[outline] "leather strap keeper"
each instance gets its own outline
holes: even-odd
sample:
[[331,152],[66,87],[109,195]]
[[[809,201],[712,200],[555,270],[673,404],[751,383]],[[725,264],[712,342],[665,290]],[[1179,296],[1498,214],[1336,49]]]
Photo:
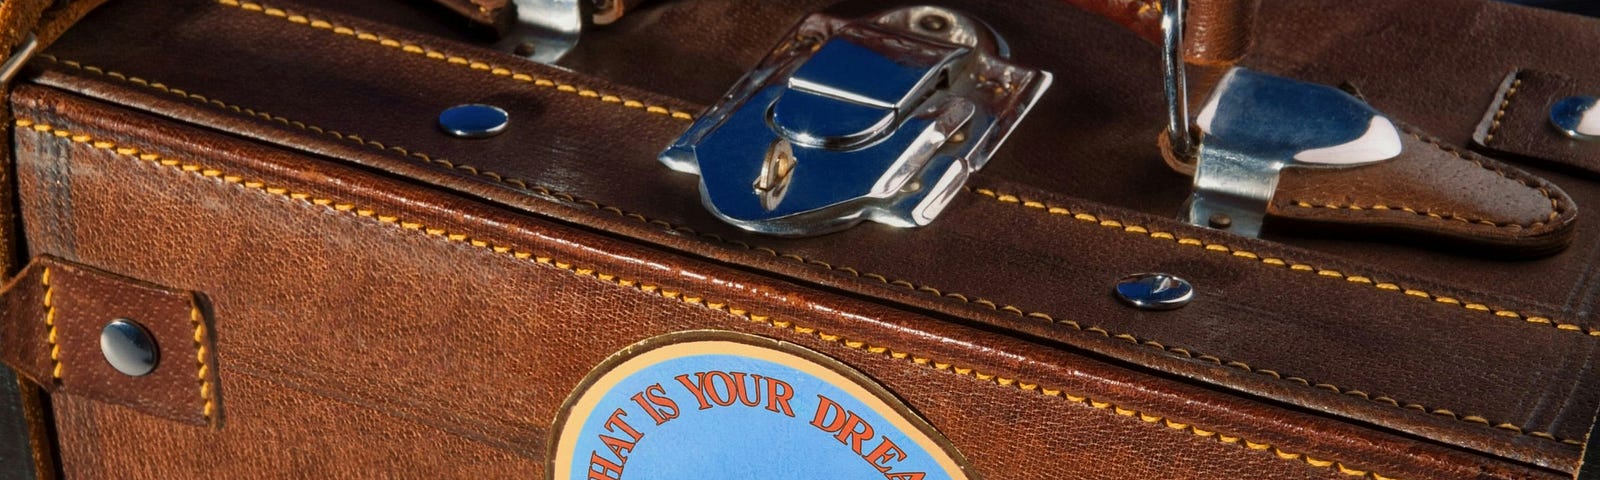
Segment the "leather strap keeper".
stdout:
[[[188,424],[220,426],[213,336],[201,303],[195,293],[150,284],[47,256],[39,256],[0,290],[0,359],[51,393],[71,394],[128,407],[141,412]],[[100,338],[103,327],[117,318],[137,322],[153,336],[159,352],[155,369],[144,376],[130,376],[117,371],[103,356]]]
[[1474,133],[1473,140],[1481,147],[1494,152],[1500,152],[1538,160],[1592,173],[1600,172],[1600,143],[1577,140],[1560,133],[1551,123],[1550,110],[1554,104],[1567,96],[1600,94],[1600,89],[1588,82],[1558,73],[1529,69],[1518,69],[1505,78]]

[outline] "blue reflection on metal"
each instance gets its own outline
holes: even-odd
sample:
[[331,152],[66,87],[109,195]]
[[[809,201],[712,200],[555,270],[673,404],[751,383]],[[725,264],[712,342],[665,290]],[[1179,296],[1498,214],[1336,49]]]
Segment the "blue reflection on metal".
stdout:
[[1382,114],[1350,94],[1328,86],[1297,81],[1235,67],[1218,85],[1209,103],[1200,112],[1197,122],[1203,132],[1195,178],[1195,190],[1186,216],[1191,223],[1206,225],[1216,215],[1228,218],[1230,232],[1256,237],[1277,184],[1280,170],[1287,167],[1344,168],[1392,159],[1402,151],[1398,129]]
[[484,138],[493,136],[503,132],[509,121],[509,116],[506,111],[494,106],[478,104],[467,104],[453,107],[445,110],[439,115],[438,121],[440,128],[454,136],[464,138]]
[[1188,304],[1195,294],[1192,285],[1184,279],[1171,275],[1160,273],[1144,273],[1127,276],[1120,280],[1115,287],[1118,297],[1126,303],[1145,310],[1169,310],[1178,308]]
[[1596,108],[1598,103],[1596,97],[1586,96],[1575,96],[1562,99],[1552,106],[1550,116],[1552,124],[1557,127],[1559,131],[1574,139],[1590,141],[1600,140],[1600,108]]
[[[933,220],[965,182],[966,177],[984,163],[1049,84],[1050,74],[1013,66],[999,58],[1000,44],[982,25],[943,9],[917,7],[892,11],[868,21],[851,22],[816,14],[800,24],[792,38],[813,40],[821,45],[800,40],[780,46],[765,62],[734,87],[731,93],[662,154],[661,161],[678,171],[700,174],[703,203],[718,217],[745,230],[778,235],[813,235],[839,230],[866,220],[904,227],[925,225]],[[943,37],[904,28],[910,15],[943,15],[954,21]]]

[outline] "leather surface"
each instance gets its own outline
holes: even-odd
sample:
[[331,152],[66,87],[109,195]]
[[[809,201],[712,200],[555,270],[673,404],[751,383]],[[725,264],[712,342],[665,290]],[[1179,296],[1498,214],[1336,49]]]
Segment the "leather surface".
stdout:
[[[220,430],[195,429],[62,396],[54,398],[67,475],[94,478],[107,474],[154,478],[305,476],[364,476],[377,468],[401,477],[448,471],[537,476],[549,427],[563,398],[594,365],[622,347],[663,332],[702,328],[741,331],[796,343],[842,360],[885,385],[948,437],[988,478],[1559,478],[1559,474],[1499,461],[1317,415],[1217,392],[1184,380],[1125,369],[1063,349],[676,255],[355,168],[127,111],[51,89],[29,87],[13,95],[20,116],[52,129],[23,131],[23,176],[50,180],[25,183],[25,209],[29,224],[30,247],[151,280],[206,291],[216,312],[222,388],[229,394],[229,422]],[[121,449],[135,438],[162,449]]]
[[1302,222],[1352,236],[1363,230],[1388,230],[1390,236],[1430,242],[1464,244],[1490,255],[1500,252],[1506,256],[1546,255],[1568,247],[1576,230],[1579,208],[1561,188],[1521,170],[1461,148],[1442,144],[1440,140],[1411,129],[1402,129],[1403,150],[1398,158],[1370,165],[1339,169],[1289,168],[1283,172],[1268,212],[1271,217]]
[[[5,307],[0,318],[0,353],[5,363],[51,393],[81,396],[121,406],[170,421],[208,426],[220,422],[220,402],[215,390],[215,358],[209,353],[213,337],[194,294],[147,284],[45,256],[37,258],[7,284],[0,302]],[[147,328],[158,347],[160,361],[151,373],[135,378],[116,371],[104,358],[100,344],[101,329],[115,319],[129,319]]]
[[[1162,125],[1157,52],[1149,45],[1066,4],[1018,1],[1013,9],[987,9],[985,19],[1009,37],[1018,61],[1054,71],[1060,81],[990,165],[932,228],[908,231],[869,226],[814,239],[783,240],[745,235],[723,226],[700,208],[692,176],[669,173],[653,158],[684,127],[699,101],[711,101],[771,44],[754,40],[788,28],[789,18],[713,1],[667,3],[601,31],[569,65],[597,78],[530,65],[508,57],[346,18],[319,28],[310,17],[274,16],[225,4],[126,2],[113,5],[53,49],[36,81],[112,102],[436,184],[489,202],[578,224],[658,246],[995,328],[1095,355],[1497,457],[1568,471],[1600,397],[1587,372],[1594,346],[1590,275],[1596,235],[1580,221],[1573,248],[1545,260],[1510,262],[1416,246],[1289,235],[1250,241],[1181,225],[1169,219],[1187,193],[1186,179],[1168,172],[1150,143]],[[1382,66],[1336,56],[1325,68],[1348,68],[1368,98],[1399,119],[1456,140],[1478,120],[1452,124],[1452,115],[1424,116],[1397,105],[1434,96],[1406,94],[1410,83],[1375,75]],[[1126,309],[1107,294],[1111,282],[1127,273],[1152,270],[1180,274],[1200,287],[1200,298],[1182,310],[1152,315]],[[1327,36],[1378,22],[1312,1],[1264,8],[1264,35],[1287,35],[1303,26]],[[431,119],[442,108],[468,102],[492,102],[511,111],[514,127],[495,139],[465,142],[436,132]],[[1518,34],[1531,23],[1554,35],[1597,35],[1575,18],[1468,2],[1437,1],[1417,7],[1519,20],[1475,34],[1492,39]],[[1261,68],[1294,75],[1308,60],[1270,49],[1287,42],[1260,43]],[[1579,205],[1600,193],[1587,179],[1536,170],[1566,188]],[[738,22],[694,23],[697,8],[740,15]],[[182,36],[155,34],[142,18],[167,18]],[[278,87],[316,77],[316,93]],[[640,85],[689,100],[674,100],[612,83]],[[839,5],[838,11],[882,9],[883,3]],[[1455,65],[1411,60],[1418,68],[1448,71]],[[321,48],[317,63],[305,61],[304,48]],[[1397,7],[1374,4],[1357,10],[1383,12]],[[1418,36],[1446,35],[1417,25]],[[1510,48],[1506,55],[1533,55],[1533,50]],[[657,58],[686,58],[679,64],[661,65]]]
[[1473,137],[1475,144],[1494,152],[1525,157],[1591,173],[1600,173],[1600,143],[1573,139],[1558,131],[1550,120],[1550,111],[1557,102],[1570,96],[1593,96],[1600,88],[1585,88],[1573,79],[1559,73],[1528,69],[1512,72],[1487,107],[1486,112]]

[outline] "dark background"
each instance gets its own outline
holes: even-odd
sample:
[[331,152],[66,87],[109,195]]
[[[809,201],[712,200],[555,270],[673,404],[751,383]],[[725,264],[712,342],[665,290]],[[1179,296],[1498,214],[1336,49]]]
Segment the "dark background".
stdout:
[[1600,16],[1600,1],[1594,0],[1504,0],[1506,2],[1551,9],[1593,16]]

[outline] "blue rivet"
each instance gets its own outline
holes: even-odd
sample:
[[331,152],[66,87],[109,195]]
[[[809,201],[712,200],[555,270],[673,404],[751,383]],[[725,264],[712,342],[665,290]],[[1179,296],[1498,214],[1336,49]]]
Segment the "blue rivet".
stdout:
[[1565,98],[1557,102],[1552,106],[1550,114],[1551,121],[1561,132],[1574,139],[1593,141],[1600,140],[1600,109],[1596,109],[1597,99],[1591,96],[1574,96]]
[[141,325],[130,320],[116,319],[105,326],[101,332],[100,344],[103,355],[110,365],[121,373],[136,377],[151,373],[157,366],[159,359],[159,351],[153,335]]
[[505,110],[491,105],[475,104],[466,104],[449,108],[441,113],[438,120],[441,129],[454,136],[462,138],[484,138],[491,137],[500,133],[505,129],[509,121],[509,115]]
[[1141,309],[1150,310],[1170,310],[1184,306],[1191,301],[1195,293],[1190,283],[1183,279],[1172,275],[1161,273],[1141,273],[1124,277],[1116,283],[1115,292],[1119,299],[1128,304]]

